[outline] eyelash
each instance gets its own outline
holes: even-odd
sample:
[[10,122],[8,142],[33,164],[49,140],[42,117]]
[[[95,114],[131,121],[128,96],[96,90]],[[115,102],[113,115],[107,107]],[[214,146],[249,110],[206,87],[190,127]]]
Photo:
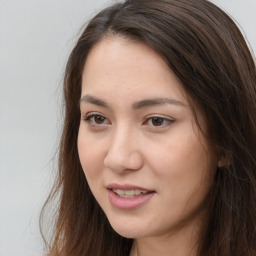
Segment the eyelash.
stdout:
[[[101,126],[111,124],[109,121],[106,124],[105,121],[108,120],[105,116],[100,113],[95,112],[97,113],[92,112],[83,117],[82,119],[86,122],[93,126]],[[163,128],[171,125],[174,121],[175,120],[159,116],[155,115],[157,116],[153,116],[147,117],[143,124],[144,125],[149,122],[157,121],[158,123],[160,120],[160,126],[151,124],[150,126],[157,128]],[[97,123],[95,120],[96,117],[103,119],[103,123]],[[163,124],[165,125],[162,125]]]
[[[174,121],[173,119],[165,118],[167,117],[155,116],[149,116],[151,117],[147,117],[147,119],[142,123],[144,124],[150,122],[151,122],[151,125],[150,126],[157,128],[163,128],[171,125]],[[153,125],[153,121],[157,121],[157,120],[162,122],[159,126],[157,125]]]
[[[104,121],[108,119],[103,115],[99,113],[95,113],[93,112],[91,113],[90,113],[83,117],[83,120],[93,126],[100,126],[104,124],[99,124],[95,122],[95,118],[97,117],[104,118]],[[93,118],[94,120],[94,121],[92,120]]]

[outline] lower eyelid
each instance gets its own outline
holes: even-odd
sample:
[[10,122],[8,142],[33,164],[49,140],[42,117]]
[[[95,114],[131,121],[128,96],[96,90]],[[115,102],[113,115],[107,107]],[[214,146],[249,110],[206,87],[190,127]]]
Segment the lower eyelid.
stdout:
[[174,121],[174,119],[170,118],[163,117],[159,116],[151,116],[153,117],[148,117],[144,122],[144,123],[154,119],[154,118],[158,118],[161,119],[166,122],[173,123]]
[[[102,114],[98,112],[91,112],[87,114],[82,117],[82,121],[83,120],[91,126],[97,127],[101,127],[105,125],[109,125],[110,123],[110,121]],[[103,117],[104,119],[103,123],[99,123],[95,122],[95,118],[93,121],[92,119],[98,116]]]
[[[82,120],[88,123],[93,126],[102,126],[110,124],[110,122],[102,113],[98,112],[89,112],[89,113],[82,115],[81,116],[81,120]],[[171,125],[175,120],[171,118],[164,117],[155,115],[156,116],[151,116],[146,118],[144,122],[143,120],[143,125],[147,125],[156,128],[163,128]],[[149,122],[152,122],[153,118],[158,118],[163,120],[163,124],[157,125],[149,124]],[[104,118],[105,119],[103,123],[99,124],[96,123],[95,120],[90,120],[94,117],[97,117],[95,116],[100,116]],[[108,122],[105,122],[106,121]]]

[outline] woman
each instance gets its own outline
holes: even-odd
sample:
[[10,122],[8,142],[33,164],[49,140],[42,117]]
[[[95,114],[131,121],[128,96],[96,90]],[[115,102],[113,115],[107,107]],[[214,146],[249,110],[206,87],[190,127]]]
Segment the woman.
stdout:
[[53,239],[49,247],[49,255],[73,256],[86,255],[122,255],[139,256],[143,255],[208,256],[256,256],[256,84],[255,63],[240,32],[232,20],[222,11],[210,2],[203,0],[128,0],[105,9],[93,18],[83,32],[72,52],[67,65],[64,84],[65,107],[66,113],[59,154],[59,170],[56,183],[48,200],[59,197],[59,205]]

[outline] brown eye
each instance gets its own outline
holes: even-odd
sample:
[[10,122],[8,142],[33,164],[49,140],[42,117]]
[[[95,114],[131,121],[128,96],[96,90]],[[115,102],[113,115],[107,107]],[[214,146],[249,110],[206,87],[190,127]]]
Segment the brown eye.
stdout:
[[152,124],[155,126],[159,126],[163,125],[164,121],[164,119],[162,118],[157,117],[153,117],[152,120]]
[[89,113],[88,115],[83,118],[84,121],[89,123],[89,124],[93,126],[97,126],[98,124],[98,126],[108,124],[110,124],[109,120],[107,118],[100,114]]
[[163,117],[157,116],[152,116],[154,117],[149,117],[144,123],[144,125],[147,125],[153,127],[160,128],[164,128],[170,126],[174,121],[174,120]]
[[94,118],[96,124],[103,124],[106,118],[102,116],[98,115],[95,115]]

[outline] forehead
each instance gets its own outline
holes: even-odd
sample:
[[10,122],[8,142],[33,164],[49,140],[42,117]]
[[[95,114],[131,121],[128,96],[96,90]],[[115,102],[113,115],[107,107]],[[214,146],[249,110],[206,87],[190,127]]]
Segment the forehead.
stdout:
[[119,91],[121,95],[127,94],[128,92],[147,94],[151,94],[150,97],[155,96],[163,96],[157,94],[172,94],[173,97],[177,97],[186,101],[185,96],[186,95],[179,80],[176,76],[170,69],[163,59],[154,51],[149,47],[142,43],[138,42],[133,42],[117,37],[108,37],[96,44],[89,53],[85,63],[82,79],[82,89],[83,93],[87,92],[104,93],[111,91]]
[[159,54],[146,45],[140,42],[135,42],[117,37],[107,37],[94,46],[89,53],[84,66],[82,77],[82,87],[81,98],[88,95],[101,99],[116,109],[124,109],[127,107],[131,108],[136,102],[140,102],[146,99],[167,98],[181,102],[188,107],[186,108],[198,122],[196,123],[204,130],[207,125],[206,116],[200,107],[185,91],[182,84],[178,78],[161,57]]

